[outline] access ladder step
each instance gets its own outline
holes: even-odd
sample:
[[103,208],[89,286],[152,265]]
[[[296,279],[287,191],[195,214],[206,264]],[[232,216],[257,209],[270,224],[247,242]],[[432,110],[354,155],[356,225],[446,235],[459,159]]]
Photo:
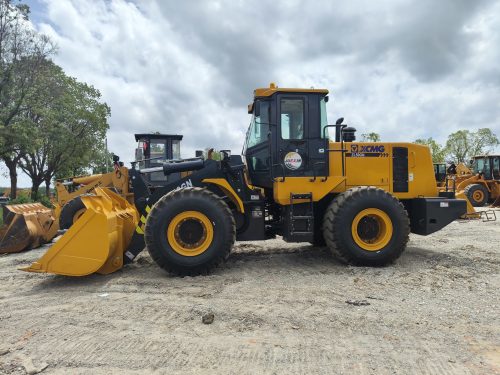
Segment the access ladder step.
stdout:
[[292,200],[305,199],[311,200],[312,198],[312,193],[291,193],[291,198]]
[[309,220],[313,219],[313,216],[292,216],[292,219],[297,220]]

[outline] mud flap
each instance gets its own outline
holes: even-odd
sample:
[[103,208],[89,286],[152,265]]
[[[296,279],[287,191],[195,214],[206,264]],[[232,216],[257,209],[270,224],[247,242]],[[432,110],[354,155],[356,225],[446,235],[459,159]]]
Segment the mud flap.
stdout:
[[106,188],[97,188],[94,196],[82,196],[82,200],[86,207],[86,211],[79,220],[74,223],[71,227],[41,258],[30,266],[21,270],[33,272],[51,273],[70,276],[85,276],[93,273],[108,274],[120,269],[123,265],[123,254],[129,243],[138,221],[138,215],[135,207],[120,196]]

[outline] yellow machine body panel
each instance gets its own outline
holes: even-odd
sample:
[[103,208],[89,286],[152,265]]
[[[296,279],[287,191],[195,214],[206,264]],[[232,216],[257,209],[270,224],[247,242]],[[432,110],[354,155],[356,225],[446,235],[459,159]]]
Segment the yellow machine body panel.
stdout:
[[41,258],[22,271],[50,273],[72,276],[83,276],[95,273],[107,274],[120,269],[123,265],[123,254],[129,244],[138,221],[138,214],[135,208],[122,197],[108,189],[96,188],[93,196],[81,196],[86,209],[82,216]]
[[[129,184],[128,169],[125,167],[120,167],[112,172],[104,174],[100,174],[85,176],[79,176],[71,178],[69,182],[57,181],[55,187],[57,195],[57,201],[59,205],[64,206],[69,201],[74,198],[91,192],[98,187],[113,187],[118,191],[131,203],[133,203],[133,194],[129,193]],[[68,183],[77,187],[75,190],[71,191],[67,189]]]
[[212,179],[203,179],[202,182],[209,183],[216,185],[231,199],[238,209],[239,212],[243,213],[245,212],[244,205],[241,199],[227,181],[226,179],[218,178],[214,178]]
[[[313,201],[318,201],[330,193],[339,193],[356,186],[375,186],[391,193],[399,199],[409,199],[423,196],[428,197],[437,197],[438,193],[430,151],[427,146],[409,143],[335,142],[329,142],[329,176],[305,177],[285,177],[285,181],[280,177],[275,178],[273,189],[275,201],[283,205],[290,205],[290,193],[313,193]],[[408,185],[408,191],[402,192],[394,191],[393,184],[394,169],[393,156],[393,151],[395,147],[408,149],[407,162],[407,175],[405,175]],[[344,164],[342,160],[342,154],[344,154]],[[344,146],[344,152],[340,149]],[[344,168],[344,175],[341,174]]]
[[[347,187],[373,185],[390,192],[399,199],[408,199],[415,198],[419,196],[432,197],[438,196],[431,154],[429,148],[426,146],[410,143],[345,143],[346,154],[345,161],[345,172],[347,180]],[[408,192],[400,192],[394,191],[393,185],[394,167],[394,148],[408,148],[407,166],[408,170],[407,178],[408,184]],[[340,153],[331,153],[330,159],[340,158]]]
[[318,201],[337,188],[340,188],[343,192],[345,189],[345,177],[339,176],[334,176],[326,179],[326,181],[323,181],[323,177],[317,177],[313,182],[311,177],[286,177],[284,181],[279,177],[275,179],[273,192],[275,201],[282,205],[286,205],[290,204],[290,197],[291,193],[307,193],[311,192],[313,195],[313,201]]

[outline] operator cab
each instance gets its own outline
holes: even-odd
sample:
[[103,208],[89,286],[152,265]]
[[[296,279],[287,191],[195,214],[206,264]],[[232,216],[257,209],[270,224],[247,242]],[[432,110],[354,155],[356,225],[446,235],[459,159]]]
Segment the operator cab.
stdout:
[[[435,163],[433,164],[434,168],[434,172],[436,181],[440,183],[445,182],[447,174],[447,168],[445,163]],[[457,172],[453,173],[454,174]]]
[[[136,149],[135,158],[139,169],[162,167],[167,160],[173,160],[180,159],[180,142],[183,137],[182,135],[160,134],[148,133],[150,134],[135,134],[135,140],[139,143]],[[180,173],[174,173],[167,175],[160,171],[146,174],[144,176],[150,186],[164,186],[167,181],[172,181],[180,178]]]
[[[252,185],[271,189],[276,178],[315,176],[328,176],[328,127],[337,127],[336,141],[340,140],[341,119],[333,126],[328,124],[326,106],[328,99],[328,89],[297,89],[279,88],[272,82],[269,88],[262,88],[254,90],[254,102],[248,106],[248,113],[252,115],[251,123],[247,131],[245,144],[242,153],[245,159]],[[355,129],[346,127],[343,134],[353,141]]]
[[476,173],[482,173],[484,180],[500,180],[500,155],[490,155],[488,156],[478,156],[474,157],[473,162],[473,171]]

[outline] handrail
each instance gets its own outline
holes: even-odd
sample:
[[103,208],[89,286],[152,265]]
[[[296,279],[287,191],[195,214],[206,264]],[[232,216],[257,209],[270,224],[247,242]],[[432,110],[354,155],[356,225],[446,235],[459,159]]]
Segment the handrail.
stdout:
[[277,164],[272,164],[271,168],[272,180],[275,181],[274,174],[274,167],[276,166],[280,166],[282,168],[283,174],[282,179],[275,182],[284,182],[285,180],[286,171],[284,165],[281,163]]
[[[309,180],[311,181],[309,182],[313,182],[315,181],[317,177],[315,172],[315,168],[314,168],[316,165],[325,164],[327,164],[323,161],[321,161],[313,164],[313,167],[312,169],[313,173],[313,178]],[[327,176],[326,176],[320,181],[325,182],[327,180]]]

